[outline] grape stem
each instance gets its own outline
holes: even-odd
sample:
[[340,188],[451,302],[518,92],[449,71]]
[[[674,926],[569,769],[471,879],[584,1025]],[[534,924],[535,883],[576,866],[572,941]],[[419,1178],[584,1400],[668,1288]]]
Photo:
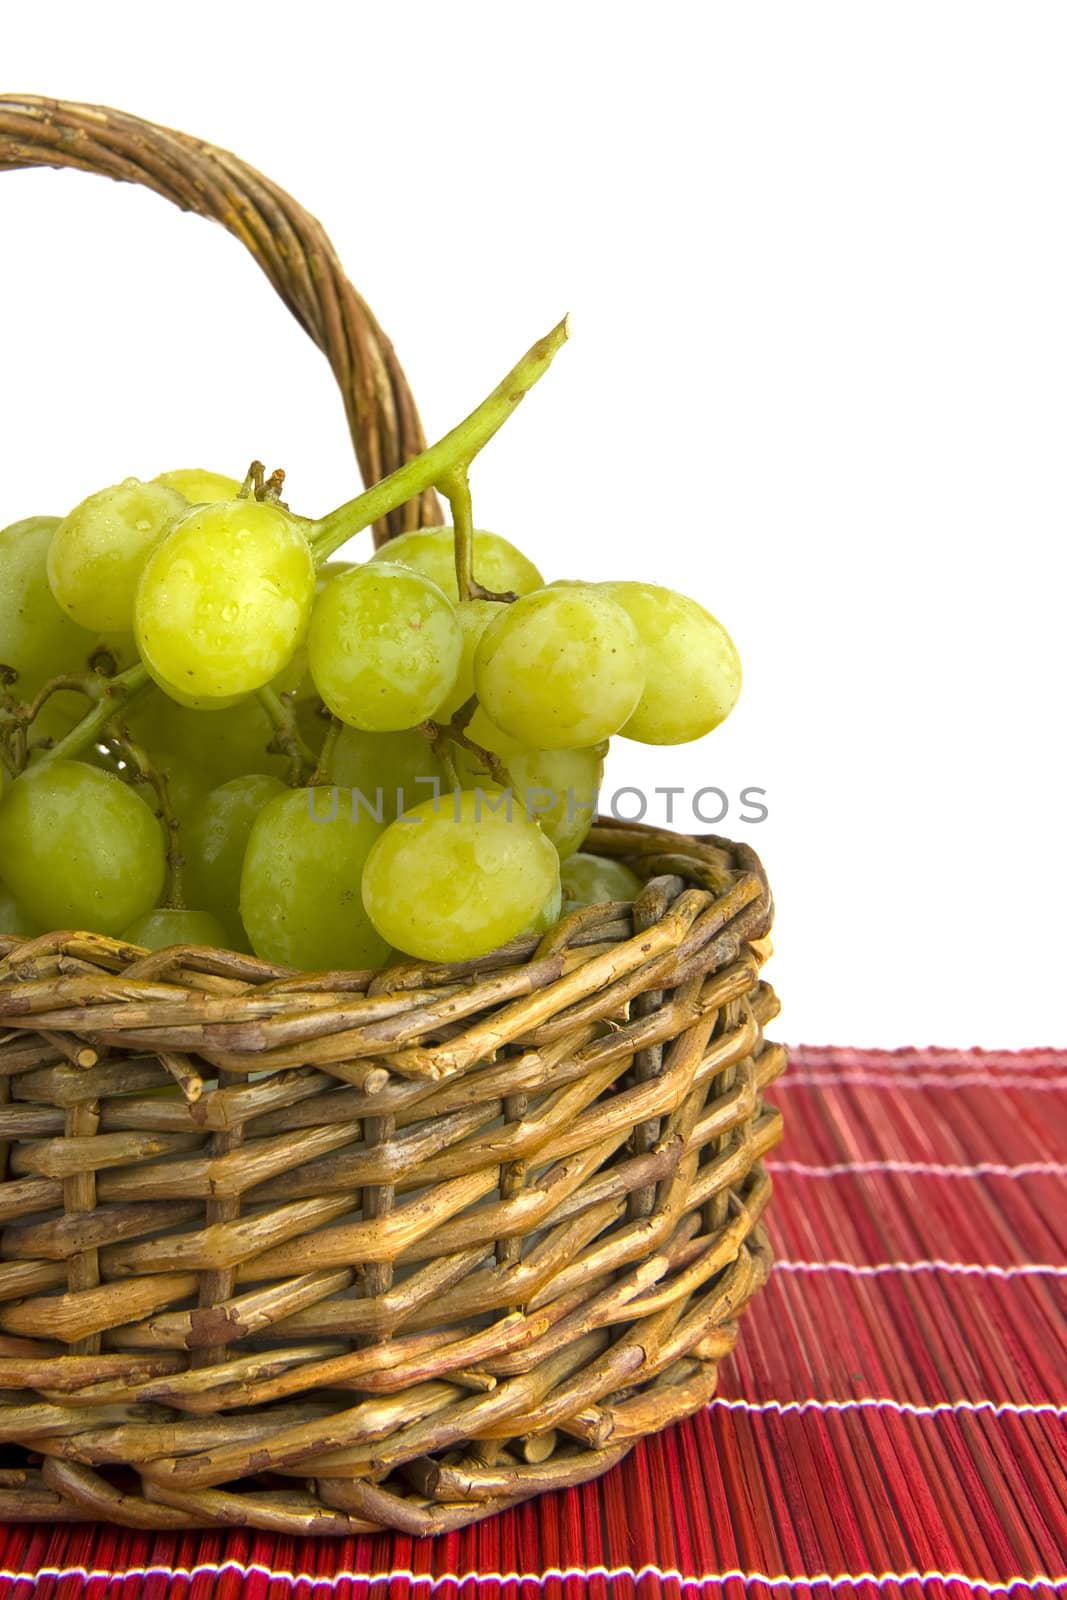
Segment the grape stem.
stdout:
[[438,488],[449,501],[453,521],[455,566],[459,601],[464,602],[476,597],[476,590],[481,597],[486,594],[475,581],[473,573],[473,517],[468,465],[464,463],[441,477],[438,482]]
[[45,684],[31,701],[25,703],[16,713],[17,719],[27,726],[33,723],[48,701],[54,694],[64,690],[80,691],[93,699],[93,680],[84,674],[64,674],[54,678]]
[[309,787],[332,785],[332,767],[335,749],[344,724],[336,717],[331,715],[328,730],[315,768],[309,780]]
[[495,784],[504,789],[513,788],[513,783],[505,764],[497,754],[481,746],[469,738],[464,731],[453,723],[442,730],[444,737],[474,755],[487,769]]
[[298,787],[303,785],[307,777],[316,768],[317,758],[300,734],[291,702],[268,686],[256,690],[256,695],[274,730],[273,744],[278,751],[288,759],[290,767],[289,777],[291,786]]
[[152,788],[155,798],[155,812],[164,829],[166,842],[166,878],[161,905],[176,910],[185,909],[182,887],[182,869],[185,861],[181,851],[179,821],[173,808],[166,774],[155,767],[148,752],[131,738],[127,729],[122,727],[110,729],[105,737],[109,749],[129,763],[131,770],[127,780],[130,784]]
[[37,760],[38,767],[60,760],[76,758],[88,746],[96,741],[106,727],[123,709],[127,709],[151,684],[145,667],[139,663],[111,679],[98,675],[83,680],[76,686],[95,703],[78,724],[63,738],[41,753]]
[[[5,692],[0,694],[0,759],[9,776],[17,776],[25,767],[28,756],[27,720],[25,714],[25,707]],[[0,669],[0,685],[9,681],[1,675],[5,669]]]
[[267,478],[264,464],[255,459],[251,464],[238,494],[238,499],[252,499],[259,502],[276,503],[286,510],[285,503],[280,499],[286,475],[283,469],[277,467]]
[[443,768],[449,791],[455,791],[461,788],[459,776],[451,751],[447,747],[448,737],[445,727],[430,719],[419,725],[420,730],[429,742],[432,752]]
[[467,464],[462,464],[443,476],[436,486],[449,502],[452,514],[458,598],[461,602],[473,599],[508,602],[518,599],[514,592],[497,593],[486,589],[476,580],[473,572],[474,532],[471,494]]
[[477,700],[473,696],[454,715],[449,723],[442,724],[431,720],[420,725],[420,729],[430,742],[435,754],[444,766],[453,788],[460,787],[453,757],[446,747],[450,743],[464,749],[475,756],[487,769],[495,783],[502,788],[513,788],[512,779],[500,757],[469,738],[466,728],[477,708]]
[[0,762],[10,777],[17,776],[25,763],[26,736],[24,727],[10,714],[5,706],[0,705]]
[[[353,536],[429,488],[446,483],[457,470],[464,476],[474,458],[505,422],[535,383],[543,376],[570,333],[566,317],[554,329],[532,347],[484,401],[468,417],[436,443],[361,494],[312,525],[309,537],[317,566],[323,562]],[[460,556],[457,550],[457,573]]]

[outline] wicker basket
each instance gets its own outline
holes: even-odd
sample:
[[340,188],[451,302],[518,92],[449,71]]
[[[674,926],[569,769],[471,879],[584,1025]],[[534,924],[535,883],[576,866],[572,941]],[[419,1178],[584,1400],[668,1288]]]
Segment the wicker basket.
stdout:
[[[643,1437],[705,1404],[736,1337],[737,1315],[766,1278],[770,1257],[761,1217],[771,1192],[761,1159],[780,1139],[781,1117],[762,1098],[786,1059],[761,1033],[778,1006],[759,969],[769,951],[770,897],[759,862],[746,846],[601,820],[587,848],[621,858],[648,882],[637,903],[592,906],[474,963],[299,975],[229,952],[195,949],[151,953],[91,934],[0,940],[0,1390],[0,1516],[44,1521],[98,1519],[146,1529],[243,1525],[295,1534],[438,1533],[605,1471]],[[417,414],[392,349],[342,272],[318,222],[230,154],[113,112],[34,99],[0,99],[0,167],[69,166],[140,183],[227,226],[245,244],[334,367],[366,481],[380,478],[424,444]],[[394,514],[378,538],[439,518],[432,494]]]

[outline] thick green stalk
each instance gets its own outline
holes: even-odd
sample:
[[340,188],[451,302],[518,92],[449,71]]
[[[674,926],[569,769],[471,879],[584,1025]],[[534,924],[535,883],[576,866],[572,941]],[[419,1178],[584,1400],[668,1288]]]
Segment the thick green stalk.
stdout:
[[442,482],[458,469],[464,470],[504,423],[531,388],[542,377],[568,336],[568,318],[564,318],[554,329],[531,348],[486,399],[467,418],[436,443],[384,479],[316,523],[310,537],[317,565],[322,563],[349,539],[421,492]]

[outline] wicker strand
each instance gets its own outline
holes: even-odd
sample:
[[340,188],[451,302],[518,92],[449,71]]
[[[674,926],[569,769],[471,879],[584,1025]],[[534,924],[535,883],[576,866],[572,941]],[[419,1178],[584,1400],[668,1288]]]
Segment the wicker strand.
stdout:
[[[198,1305],[201,1312],[219,1312],[232,1296],[235,1276],[229,1266],[206,1270],[201,1276],[198,1293]],[[226,1194],[206,1202],[206,1226],[211,1228],[236,1221],[240,1214],[240,1195]],[[211,1158],[214,1162],[240,1149],[243,1143],[244,1129],[241,1123],[232,1129],[213,1133],[211,1137]],[[213,1367],[228,1360],[229,1350],[226,1340],[203,1344],[193,1351],[192,1367]],[[219,1071],[218,1090],[223,1091],[234,1081],[232,1075]],[[171,1058],[163,1054],[164,1063]]]
[[[77,1172],[63,1180],[63,1199],[66,1218],[76,1217],[92,1212],[96,1206],[96,1178],[92,1169]],[[95,1245],[89,1244],[70,1257],[67,1269],[67,1283],[70,1293],[93,1288],[100,1283],[99,1252]],[[99,1106],[96,1101],[78,1103],[66,1112],[64,1133],[67,1141],[92,1137],[96,1134],[99,1123]],[[99,1335],[91,1334],[71,1345],[73,1355],[96,1355],[100,1347]]]

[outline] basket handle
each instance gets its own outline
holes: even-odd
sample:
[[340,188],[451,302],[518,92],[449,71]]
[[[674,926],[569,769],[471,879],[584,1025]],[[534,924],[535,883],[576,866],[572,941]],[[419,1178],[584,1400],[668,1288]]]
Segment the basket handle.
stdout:
[[[146,186],[181,208],[218,222],[247,247],[285,304],[328,359],[341,391],[363,483],[371,485],[420,452],[426,441],[411,391],[393,348],[365,302],[350,283],[321,224],[276,185],[229,152],[192,137],[108,108],[29,96],[0,96],[0,170],[36,167],[72,168]],[[443,521],[435,491],[428,490],[375,526],[376,545],[411,528]]]

